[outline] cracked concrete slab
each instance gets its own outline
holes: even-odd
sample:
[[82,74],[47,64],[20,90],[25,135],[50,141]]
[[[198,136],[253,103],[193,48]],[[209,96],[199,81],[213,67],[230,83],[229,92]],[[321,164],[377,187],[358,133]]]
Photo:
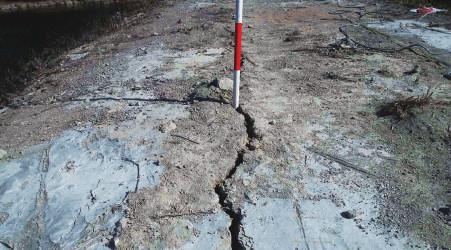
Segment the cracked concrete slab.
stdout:
[[[153,187],[159,184],[161,175],[165,169],[157,157],[165,151],[159,145],[167,135],[158,131],[159,120],[168,119],[181,119],[186,117],[186,108],[182,105],[153,105],[145,107],[150,111],[148,115],[138,114],[133,121],[129,121],[106,127],[82,127],[65,132],[47,145],[37,146],[19,158],[1,163],[0,169],[4,182],[0,201],[3,213],[8,214],[7,218],[0,227],[3,242],[9,242],[19,248],[32,247],[34,243],[26,239],[34,226],[30,226],[35,220],[39,229],[36,236],[43,242],[63,248],[79,247],[87,241],[103,242],[108,234],[112,232],[117,221],[124,217],[125,201],[128,195],[141,189]],[[25,202],[15,202],[19,191]],[[169,111],[170,115],[164,118],[160,115]],[[37,218],[42,215],[42,220]],[[43,203],[42,207],[38,204]]]
[[261,197],[253,204],[246,203],[241,211],[243,218],[241,222],[243,226],[242,231],[240,231],[240,240],[247,249],[273,249],[277,248],[288,249],[307,249],[305,240],[300,222],[296,210],[295,203],[288,199],[282,199]]

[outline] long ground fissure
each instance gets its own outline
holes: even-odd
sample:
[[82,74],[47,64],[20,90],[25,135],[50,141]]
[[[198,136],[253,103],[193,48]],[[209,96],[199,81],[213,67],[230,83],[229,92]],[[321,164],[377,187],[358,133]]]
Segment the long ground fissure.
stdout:
[[243,217],[240,209],[233,208],[233,204],[228,198],[228,193],[226,185],[227,185],[227,180],[232,178],[236,172],[237,168],[244,162],[244,157],[246,150],[251,150],[250,143],[252,141],[260,138],[256,131],[255,124],[255,120],[251,117],[249,113],[244,111],[240,106],[236,111],[243,116],[247,135],[248,139],[248,143],[246,144],[246,148],[239,151],[233,167],[226,176],[224,180],[215,187],[215,191],[218,196],[220,204],[224,212],[228,214],[231,219],[231,224],[229,229],[231,236],[231,246],[232,250],[241,250],[245,248],[239,237],[242,224],[242,219]]

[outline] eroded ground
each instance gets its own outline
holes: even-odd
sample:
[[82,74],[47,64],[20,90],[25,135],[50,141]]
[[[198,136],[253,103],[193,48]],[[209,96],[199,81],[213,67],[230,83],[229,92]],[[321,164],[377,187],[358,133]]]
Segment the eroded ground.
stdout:
[[[246,1],[241,107],[234,111],[229,104],[230,91],[223,85],[231,74],[234,5],[229,1],[172,1],[127,19],[127,24],[117,31],[71,51],[60,59],[60,66],[41,73],[25,91],[11,101],[9,106],[0,110],[0,148],[6,152],[0,163],[0,248],[31,249],[78,249],[95,248],[130,249],[395,249],[448,247],[451,243],[450,216],[450,84],[443,75],[449,72],[450,59],[448,15],[414,20],[405,7],[376,4],[370,1],[351,2],[319,1]],[[399,101],[414,96],[426,97],[428,89],[432,96],[423,100],[419,107],[403,110]],[[423,31],[426,22],[443,24]]]

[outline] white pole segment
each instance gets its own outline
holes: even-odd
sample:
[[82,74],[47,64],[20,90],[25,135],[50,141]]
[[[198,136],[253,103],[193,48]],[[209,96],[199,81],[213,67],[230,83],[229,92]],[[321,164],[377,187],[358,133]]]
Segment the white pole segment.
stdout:
[[236,15],[235,17],[236,23],[242,23],[243,9],[243,0],[236,0],[236,11],[235,15]]
[[239,95],[240,77],[240,72],[239,70],[235,70],[233,76],[233,95],[232,104],[234,109],[237,109],[239,106]]

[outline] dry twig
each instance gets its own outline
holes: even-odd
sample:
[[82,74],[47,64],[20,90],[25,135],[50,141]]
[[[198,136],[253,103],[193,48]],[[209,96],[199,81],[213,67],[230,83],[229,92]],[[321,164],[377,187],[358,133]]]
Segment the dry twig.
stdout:
[[197,144],[201,144],[200,143],[184,136],[176,134],[171,134],[171,136],[181,138],[193,143]]
[[378,177],[378,176],[364,169],[359,167],[340,158],[327,153],[322,152],[315,148],[308,148],[308,150],[325,158],[336,162],[340,164],[341,165],[359,172],[371,177]]

